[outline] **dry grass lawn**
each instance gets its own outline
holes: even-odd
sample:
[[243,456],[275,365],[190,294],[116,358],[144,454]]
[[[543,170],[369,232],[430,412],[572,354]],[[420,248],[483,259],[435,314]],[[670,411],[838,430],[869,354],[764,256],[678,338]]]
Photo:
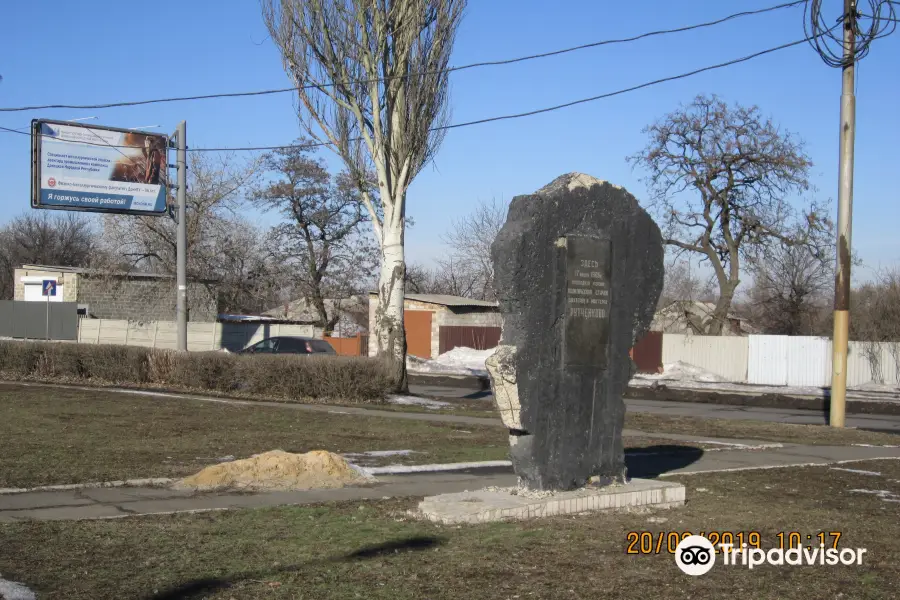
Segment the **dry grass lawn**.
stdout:
[[[364,598],[393,600],[508,599],[593,599],[660,598],[783,600],[817,598],[893,600],[900,577],[900,522],[897,518],[898,504],[854,489],[883,490],[900,496],[900,461],[884,460],[851,465],[880,475],[868,475],[820,467],[681,476],[688,487],[686,507],[657,513],[599,514],[476,526],[440,526],[408,520],[404,514],[417,500],[394,501],[76,522],[15,523],[0,526],[0,572],[6,578],[27,583],[41,598],[73,600],[134,599],[331,599]],[[716,565],[708,575],[692,578],[678,571],[670,554],[626,554],[630,532],[760,532],[763,548],[776,546],[779,532],[798,531],[804,536],[840,530],[839,547],[867,547],[866,559],[861,567],[825,566],[743,568]]]

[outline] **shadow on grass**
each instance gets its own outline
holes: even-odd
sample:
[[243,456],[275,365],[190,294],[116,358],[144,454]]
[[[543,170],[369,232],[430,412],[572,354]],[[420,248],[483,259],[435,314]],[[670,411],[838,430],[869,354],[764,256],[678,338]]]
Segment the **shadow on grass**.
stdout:
[[[298,571],[303,565],[292,565],[265,571],[253,571],[217,578],[203,578],[184,583],[166,590],[162,590],[147,597],[153,600],[190,600],[203,597],[211,593],[227,589],[236,584],[250,580],[255,581],[264,580],[276,575]],[[313,562],[345,562],[366,560],[397,553],[428,550],[445,543],[446,539],[432,536],[416,536],[363,547],[346,555]]]
[[404,551],[414,551],[431,549],[443,543],[443,539],[430,536],[420,536],[399,540],[390,541],[380,544],[365,547],[347,555],[339,560],[362,560],[374,558],[384,555],[396,553]]
[[693,446],[666,444],[626,450],[625,459],[629,477],[640,478],[655,478],[662,474],[689,466],[700,459],[705,452],[701,449]]

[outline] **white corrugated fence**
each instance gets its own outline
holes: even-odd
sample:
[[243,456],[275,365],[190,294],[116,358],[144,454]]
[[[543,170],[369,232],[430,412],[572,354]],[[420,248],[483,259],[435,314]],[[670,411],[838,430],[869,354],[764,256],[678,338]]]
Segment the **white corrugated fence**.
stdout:
[[[831,340],[822,337],[754,335],[744,337],[729,337],[663,334],[662,363],[684,362],[716,374],[732,382],[767,385],[823,387],[831,384],[832,354]],[[868,383],[900,384],[900,344],[884,343],[850,342],[849,346],[847,382],[848,386],[858,386]]]

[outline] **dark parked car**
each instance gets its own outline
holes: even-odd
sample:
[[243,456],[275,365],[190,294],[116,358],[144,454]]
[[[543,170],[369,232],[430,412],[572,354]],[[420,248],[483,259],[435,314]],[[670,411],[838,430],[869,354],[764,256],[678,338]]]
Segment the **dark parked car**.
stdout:
[[241,354],[254,354],[258,353],[269,354],[307,354],[336,355],[335,351],[329,343],[320,339],[297,337],[273,337],[265,339],[246,348],[240,351]]

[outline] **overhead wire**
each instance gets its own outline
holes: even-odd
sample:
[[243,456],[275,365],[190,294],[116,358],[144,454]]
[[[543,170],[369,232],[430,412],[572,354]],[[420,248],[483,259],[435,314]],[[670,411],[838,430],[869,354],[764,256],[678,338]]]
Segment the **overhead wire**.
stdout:
[[[448,130],[505,120],[517,119],[559,110],[574,106],[604,99],[672,81],[687,78],[701,73],[723,68],[744,62],[785,49],[806,43],[808,38],[803,39],[773,47],[738,58],[697,69],[676,75],[665,77],[603,94],[529,111],[491,117],[431,128],[435,131]],[[221,147],[208,147],[188,148],[187,152],[221,152],[244,151],[268,151],[292,148],[313,148],[331,145],[331,142],[313,142],[304,144],[289,144],[273,146]],[[21,133],[8,128],[0,127],[0,130]],[[827,31],[818,35],[827,35]]]
[[739,18],[760,14],[804,4],[808,0],[792,0],[792,1],[756,10],[739,12],[711,21],[675,28],[652,31],[625,38],[604,40],[551,51],[508,59],[489,61],[484,61],[436,70],[377,78],[288,87],[263,90],[162,98],[132,101],[114,102],[88,105],[56,104],[0,108],[0,112],[21,112],[34,110],[63,109],[82,110],[137,106],[150,104],[213,99],[259,96],[294,92],[300,89],[319,89],[348,84],[368,84],[396,79],[456,72],[476,68],[507,65],[559,55],[607,45],[632,42],[651,37],[684,32],[717,25]]
[[[505,120],[517,119],[554,111],[623,94],[664,83],[693,76],[705,72],[723,68],[751,60],[755,58],[806,43],[808,39],[804,38],[799,40],[770,48],[735,59],[672,76],[657,79],[649,82],[594,96],[547,107],[524,112],[497,116],[437,127],[431,129],[437,131],[454,129]],[[197,152],[254,150],[259,151],[274,150],[295,147],[290,145],[255,147],[244,148],[240,147],[200,148],[188,149]],[[301,145],[305,147],[326,146],[331,144],[327,142]]]

